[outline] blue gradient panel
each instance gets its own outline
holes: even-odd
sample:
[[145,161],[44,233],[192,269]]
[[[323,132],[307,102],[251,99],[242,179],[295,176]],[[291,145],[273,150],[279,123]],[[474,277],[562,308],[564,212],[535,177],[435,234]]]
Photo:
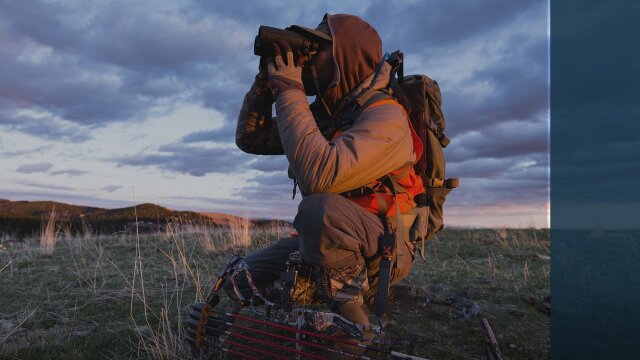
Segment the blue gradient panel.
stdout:
[[640,230],[640,187],[638,183],[640,167],[640,47],[638,42],[640,6],[638,2],[562,1],[551,3],[551,211],[552,245],[552,299],[551,354],[553,359],[640,359]]

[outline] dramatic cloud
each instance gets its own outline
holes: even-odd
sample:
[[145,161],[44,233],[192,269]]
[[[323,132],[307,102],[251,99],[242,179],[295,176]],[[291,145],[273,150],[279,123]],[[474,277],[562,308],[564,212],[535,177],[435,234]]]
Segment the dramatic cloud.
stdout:
[[[214,96],[228,92],[230,84],[238,84],[236,78],[245,70],[237,61],[239,53],[250,53],[251,35],[235,20],[213,15],[203,17],[191,8],[174,5],[170,2],[156,3],[154,10],[143,4],[115,1],[99,7],[80,2],[75,4],[0,2],[2,26],[6,31],[6,45],[0,53],[3,59],[3,70],[0,81],[3,85],[2,95],[7,103],[17,108],[34,108],[79,124],[98,125],[114,121],[134,120],[150,113],[155,106],[162,106],[192,94],[201,94],[206,91]],[[211,84],[216,84],[217,91],[210,90]],[[220,110],[230,110],[221,105]]]
[[52,168],[53,164],[49,163],[35,163],[31,164],[25,164],[20,166],[15,170],[20,173],[27,174],[41,172],[46,172],[50,169]]
[[[505,0],[440,2],[433,0],[396,3],[380,0],[347,3],[335,1],[300,5],[294,2],[275,3],[252,1],[241,5],[226,1],[157,1],[152,4],[119,0],[100,2],[25,2],[0,0],[0,148],[12,161],[8,168],[20,174],[47,172],[60,182],[53,186],[68,186],[63,180],[89,180],[94,191],[120,197],[114,178],[131,178],[140,169],[156,179],[235,175],[248,180],[225,194],[187,185],[191,195],[180,194],[177,185],[172,195],[161,189],[156,193],[179,207],[183,198],[220,209],[251,206],[265,213],[269,204],[280,206],[287,215],[295,212],[295,202],[290,200],[292,183],[287,177],[285,156],[251,156],[235,148],[235,124],[240,106],[257,70],[258,58],[252,54],[253,39],[260,25],[284,27],[294,24],[316,27],[325,12],[357,14],[374,26],[382,37],[385,51],[403,50],[405,54],[405,73],[426,73],[440,83],[451,146],[446,149],[449,176],[461,177],[462,185],[447,204],[451,208],[519,204],[539,211],[548,200],[548,65],[547,2],[538,0],[512,1]],[[614,129],[605,126],[602,131],[617,131],[621,139],[615,150],[625,159],[635,140],[622,124]],[[181,113],[169,122],[153,122],[188,105],[216,114],[210,123],[193,117],[194,111]],[[576,157],[582,147],[597,143],[598,134],[584,134],[576,147]],[[596,73],[591,79],[583,78],[585,94],[601,80]],[[601,186],[606,179],[585,167],[584,176],[596,176]],[[612,163],[604,158],[590,160],[594,163]],[[40,148],[49,157],[39,159]],[[621,105],[618,115],[624,116],[625,107]],[[116,164],[119,175],[110,173]],[[585,107],[585,113],[598,110]]]

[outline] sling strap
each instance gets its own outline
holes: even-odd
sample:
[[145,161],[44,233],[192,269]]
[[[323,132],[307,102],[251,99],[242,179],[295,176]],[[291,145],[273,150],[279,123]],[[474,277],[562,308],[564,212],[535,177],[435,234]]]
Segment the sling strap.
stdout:
[[[380,216],[384,231],[383,235],[380,239],[379,244],[379,252],[381,259],[379,269],[379,279],[378,290],[375,297],[375,313],[379,322],[386,311],[389,294],[391,269],[393,262],[393,256],[396,250],[397,238],[404,239],[404,225],[402,216],[400,212],[398,202],[394,201],[396,208],[396,212],[395,221],[396,219],[395,229],[391,229],[390,219],[387,216],[387,205],[385,200],[378,196],[381,202],[380,206],[384,210]],[[382,181],[391,190],[394,197],[396,197],[396,193],[390,177],[385,176]]]

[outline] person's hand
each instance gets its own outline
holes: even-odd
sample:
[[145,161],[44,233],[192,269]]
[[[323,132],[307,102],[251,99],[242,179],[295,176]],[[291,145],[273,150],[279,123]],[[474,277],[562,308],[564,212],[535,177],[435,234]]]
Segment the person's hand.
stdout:
[[[304,87],[302,81],[302,67],[297,66],[294,60],[293,51],[288,43],[281,41],[273,44],[275,56],[275,62],[270,60],[267,67],[269,76],[269,83],[274,96],[276,98],[282,93],[287,90],[296,89],[304,92]],[[286,64],[284,61],[282,55],[283,50],[286,57]]]

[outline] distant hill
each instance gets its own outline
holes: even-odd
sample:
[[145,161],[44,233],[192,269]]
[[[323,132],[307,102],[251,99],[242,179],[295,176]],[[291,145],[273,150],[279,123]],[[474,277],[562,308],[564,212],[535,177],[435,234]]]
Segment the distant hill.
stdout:
[[[243,219],[242,217],[230,214],[214,212],[198,212],[200,214],[207,217],[214,223],[225,227],[240,223]],[[249,220],[251,221],[252,226],[260,228],[267,227],[274,225],[279,226],[292,226],[291,222],[285,220],[267,219],[261,219],[253,218]]]
[[[10,234],[20,238],[25,236],[38,234],[54,208],[57,217],[63,225],[73,232],[82,232],[84,227],[88,227],[92,232],[105,234],[125,231],[129,231],[136,226],[136,218],[138,230],[144,232],[162,230],[169,223],[184,225],[204,225],[214,227],[220,227],[229,226],[230,222],[239,219],[237,216],[221,213],[201,213],[190,211],[176,211],[154,204],[146,203],[130,207],[111,209],[74,205],[50,201],[12,201],[0,198],[0,234]],[[251,220],[255,226],[264,226],[279,220]]]
[[235,215],[223,213],[213,212],[202,212],[198,213],[210,219],[214,222],[221,225],[228,226],[233,222],[241,221],[241,217]]
[[0,211],[11,214],[31,218],[36,218],[40,219],[41,216],[49,216],[49,214],[54,207],[59,214],[63,213],[70,216],[78,216],[82,214],[91,215],[101,213],[107,210],[99,208],[74,205],[50,201],[12,201],[4,199],[0,199]]

